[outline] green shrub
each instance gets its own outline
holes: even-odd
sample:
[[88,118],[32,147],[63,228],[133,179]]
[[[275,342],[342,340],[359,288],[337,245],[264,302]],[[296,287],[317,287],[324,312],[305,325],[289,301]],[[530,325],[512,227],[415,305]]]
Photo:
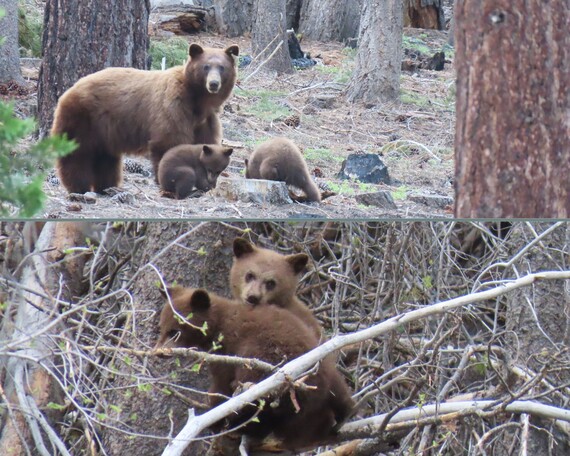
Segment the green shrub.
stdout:
[[47,173],[45,170],[51,168],[56,158],[63,156],[73,151],[76,146],[74,142],[60,137],[50,137],[32,145],[25,150],[20,150],[21,140],[35,130],[35,122],[31,119],[18,119],[13,112],[13,105],[0,102],[0,183],[0,216],[13,215],[13,208],[18,209],[18,217],[30,217],[42,209],[45,199],[42,187]]
[[166,68],[184,64],[188,57],[188,52],[189,46],[187,41],[178,37],[174,37],[163,40],[151,40],[150,45],[151,65],[151,69],[161,70],[162,58],[166,57]]
[[41,57],[43,26],[42,16],[36,13],[26,12],[21,6],[18,10],[19,21],[18,19],[20,53],[21,57]]

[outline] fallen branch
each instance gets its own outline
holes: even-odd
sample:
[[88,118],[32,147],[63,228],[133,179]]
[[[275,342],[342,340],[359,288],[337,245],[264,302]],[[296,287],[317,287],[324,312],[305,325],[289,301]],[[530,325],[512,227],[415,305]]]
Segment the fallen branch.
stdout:
[[[230,399],[226,402],[199,416],[190,416],[187,423],[179,433],[167,446],[163,452],[163,456],[177,456],[208,427],[242,408],[246,405],[270,393],[292,378],[296,379],[329,354],[343,347],[377,337],[399,328],[405,324],[436,315],[467,305],[496,298],[517,289],[531,285],[537,280],[570,280],[570,271],[548,271],[531,274],[487,290],[463,296],[395,316],[383,322],[369,328],[350,334],[335,337],[302,356],[289,362],[274,374],[243,393]],[[559,416],[570,418],[570,411],[559,409],[549,406],[544,406],[537,409],[529,410],[527,406],[523,411],[530,414],[548,411],[554,413],[551,409],[565,412],[556,415],[556,419],[564,419]],[[516,401],[506,407],[513,412],[521,403],[530,404],[526,401]],[[343,427],[343,431],[347,428],[354,423],[349,423]],[[490,400],[487,405],[497,403]]]

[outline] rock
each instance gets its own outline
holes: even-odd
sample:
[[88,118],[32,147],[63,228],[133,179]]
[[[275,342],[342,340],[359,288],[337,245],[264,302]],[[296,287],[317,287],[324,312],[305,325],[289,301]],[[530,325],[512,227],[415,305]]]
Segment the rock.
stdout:
[[71,193],[68,195],[68,199],[73,202],[77,202],[89,204],[95,204],[96,202],[96,194],[92,192],[86,192],[85,194]]
[[374,184],[383,183],[390,184],[390,179],[387,167],[381,160],[377,154],[351,154],[343,161],[341,169],[338,175],[339,179],[356,179],[361,182]]
[[393,199],[389,191],[381,190],[383,191],[379,191],[370,193],[359,194],[355,196],[355,200],[359,203],[369,206],[373,206],[380,207],[386,209],[397,209]]
[[317,108],[324,109],[330,109],[334,107],[337,97],[334,95],[323,94],[315,95],[308,97],[307,103]]
[[258,204],[271,204],[275,205],[292,204],[287,185],[283,182],[279,181],[237,178],[219,178],[216,188],[209,192],[214,196],[220,196],[233,201],[252,202]]
[[407,199],[413,202],[419,203],[431,207],[444,209],[449,206],[452,206],[454,202],[453,198],[445,196],[434,194],[416,193],[408,195]]

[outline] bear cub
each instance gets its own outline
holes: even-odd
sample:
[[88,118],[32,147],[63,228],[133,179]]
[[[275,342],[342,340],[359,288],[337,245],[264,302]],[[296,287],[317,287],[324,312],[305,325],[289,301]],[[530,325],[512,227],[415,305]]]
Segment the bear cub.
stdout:
[[216,187],[218,177],[224,169],[228,166],[233,149],[216,145],[180,145],[169,150],[160,161],[158,169],[158,181],[162,190],[174,195],[176,199],[183,199],[190,195],[193,188],[206,192]]
[[264,179],[278,181],[284,181],[287,185],[291,185],[303,190],[308,201],[321,202],[321,195],[317,186],[311,178],[305,161],[299,149],[293,142],[286,138],[282,137],[277,137],[263,143],[256,147],[248,159],[245,160],[246,166],[246,178],[257,179]]
[[236,44],[225,49],[205,48],[195,43],[189,46],[189,58],[185,65],[178,66],[162,71],[148,71],[129,68],[108,68],[82,78],[60,97],[54,115],[51,134],[64,134],[78,143],[78,148],[69,155],[58,159],[57,168],[62,183],[69,192],[82,193],[93,190],[100,193],[107,188],[120,185],[122,178],[122,154],[143,154],[149,151],[156,177],[160,160],[169,149],[181,144],[221,144],[222,130],[219,115],[221,106],[230,95],[236,80],[235,56],[240,52]]
[[299,318],[311,329],[319,340],[321,336],[321,325],[309,309],[296,295],[300,272],[307,266],[308,256],[303,253],[286,255],[267,249],[256,247],[244,238],[235,238],[233,244],[234,259],[230,273],[230,287],[234,298],[253,307],[260,305],[274,305],[287,310]]
[[[194,347],[206,350],[212,349],[214,341],[218,347],[215,353],[259,359],[275,365],[291,360],[315,348],[318,342],[314,334],[294,314],[276,306],[245,306],[200,289],[175,287],[168,290],[173,306],[167,302],[160,315],[160,335],[156,347]],[[336,368],[330,356],[322,360],[317,370],[308,375],[303,383],[311,388],[296,388],[292,391],[285,391],[277,400],[271,399],[257,416],[259,422],[250,422],[238,431],[254,439],[262,439],[271,433],[280,440],[286,449],[295,450],[314,444],[335,434],[336,426],[343,422],[350,414],[354,405],[348,386]],[[250,382],[256,383],[269,376],[268,372],[248,368],[244,365],[225,365],[223,370],[211,370],[213,384],[209,392],[231,396],[238,386]],[[231,427],[244,423],[254,415],[256,407],[250,406],[228,419]],[[294,395],[296,404],[290,399]],[[221,378],[216,372],[224,374]]]

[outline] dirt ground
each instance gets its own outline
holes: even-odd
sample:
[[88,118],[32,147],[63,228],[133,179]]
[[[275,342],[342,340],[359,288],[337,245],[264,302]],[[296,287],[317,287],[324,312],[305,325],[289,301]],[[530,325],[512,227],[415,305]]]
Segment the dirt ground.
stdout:
[[[68,194],[52,175],[44,185],[47,200],[44,211],[37,217],[53,219],[90,218],[137,218],[152,219],[175,218],[226,219],[236,218],[259,219],[289,219],[326,218],[345,219],[450,217],[452,213],[453,181],[453,143],[455,123],[453,55],[446,51],[447,62],[443,71],[419,70],[414,73],[402,72],[400,102],[374,106],[347,103],[343,92],[350,80],[356,52],[338,43],[326,43],[303,40],[301,47],[318,61],[318,65],[286,75],[278,76],[261,71],[248,78],[256,68],[255,63],[240,70],[236,87],[223,112],[224,141],[234,147],[234,155],[226,175],[237,178],[243,177],[244,160],[258,143],[273,136],[285,136],[296,142],[304,152],[309,167],[321,189],[336,193],[320,203],[303,204],[267,205],[231,200],[209,194],[180,201],[162,197],[152,176],[125,171],[123,192],[113,196],[98,196],[87,201],[71,201]],[[351,182],[337,178],[343,160],[351,153],[376,153],[388,167],[391,183],[378,185]],[[430,54],[445,48],[447,32],[406,29],[403,48],[425,49]],[[224,47],[232,43],[239,43],[241,55],[250,55],[250,38],[226,39],[217,35],[203,34],[187,38],[189,42],[198,42],[207,46]],[[360,203],[357,194],[386,191],[393,197],[396,208],[388,209]],[[19,112],[33,111],[36,93],[32,89],[32,94],[17,101]],[[137,156],[132,160],[147,172],[150,168],[150,161]]]

